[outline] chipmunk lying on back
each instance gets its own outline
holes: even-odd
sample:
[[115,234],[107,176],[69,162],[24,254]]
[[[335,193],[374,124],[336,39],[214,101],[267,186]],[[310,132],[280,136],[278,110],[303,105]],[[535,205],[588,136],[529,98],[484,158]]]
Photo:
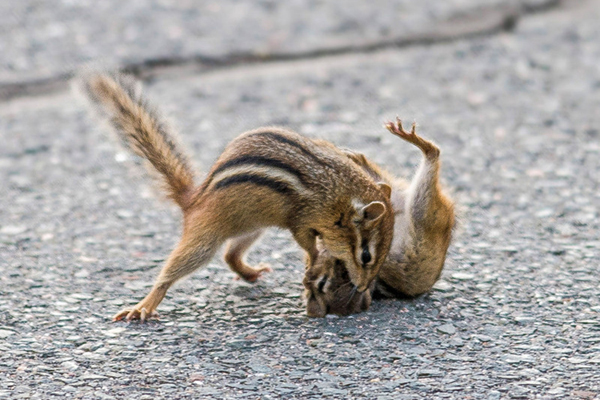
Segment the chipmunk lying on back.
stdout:
[[349,280],[344,261],[338,259],[325,248],[321,248],[315,262],[307,267],[304,283],[306,289],[307,305],[307,314],[312,317],[323,317],[329,313],[344,315],[365,311],[370,305],[373,296],[392,297],[413,297],[429,291],[441,274],[455,221],[453,202],[443,191],[439,184],[440,152],[437,146],[417,135],[413,124],[411,132],[404,131],[400,119],[395,123],[386,124],[387,130],[418,147],[423,153],[423,160],[415,176],[410,184],[404,180],[395,178],[367,159],[361,154],[348,152],[348,156],[368,173],[374,181],[383,181],[391,185],[392,189],[391,199],[395,214],[394,236],[390,251],[380,270],[376,279],[365,293],[358,293]]
[[208,263],[224,242],[228,241],[225,258],[230,268],[246,281],[255,281],[268,267],[254,268],[244,263],[243,256],[266,227],[273,226],[289,229],[297,242],[307,253],[310,266],[317,256],[315,241],[318,236],[330,253],[344,262],[353,286],[363,293],[375,278],[391,244],[394,220],[390,199],[391,188],[387,183],[374,181],[365,171],[331,143],[307,138],[283,128],[261,128],[242,134],[230,143],[216,161],[204,182],[197,187],[194,183],[194,175],[184,154],[175,144],[172,135],[158,116],[136,90],[135,82],[125,77],[100,74],[84,78],[83,87],[89,98],[108,115],[113,126],[128,147],[146,160],[162,175],[168,195],[183,210],[183,232],[180,242],[170,255],[149,294],[136,305],[115,315],[114,320],[145,320],[156,313],[156,309],[173,283]]

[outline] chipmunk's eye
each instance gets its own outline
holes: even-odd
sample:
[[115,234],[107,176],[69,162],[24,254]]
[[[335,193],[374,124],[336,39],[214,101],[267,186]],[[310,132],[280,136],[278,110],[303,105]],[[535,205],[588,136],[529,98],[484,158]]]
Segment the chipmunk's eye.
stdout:
[[340,218],[333,224],[338,227],[342,227],[343,225],[342,221],[344,217],[344,213],[343,212],[340,216]]
[[361,260],[363,264],[364,265],[368,264],[372,259],[371,253],[370,253],[368,245],[368,241],[364,238],[362,242],[362,247]]
[[364,247],[361,256],[361,260],[364,265],[368,264],[372,259],[372,257],[369,251],[368,247]]

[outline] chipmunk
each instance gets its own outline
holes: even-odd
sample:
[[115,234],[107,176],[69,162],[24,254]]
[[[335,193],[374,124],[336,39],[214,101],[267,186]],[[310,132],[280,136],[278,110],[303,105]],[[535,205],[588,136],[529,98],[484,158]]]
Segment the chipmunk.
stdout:
[[391,244],[394,221],[390,199],[391,187],[385,182],[376,182],[342,151],[329,142],[309,139],[289,130],[272,127],[260,128],[242,134],[229,143],[210,170],[203,183],[197,187],[187,157],[177,145],[166,125],[136,89],[134,81],[128,77],[97,74],[82,79],[82,86],[89,99],[107,114],[113,126],[129,149],[147,160],[162,176],[168,195],[183,211],[183,232],[179,243],[168,258],[148,295],[134,307],[122,310],[114,316],[114,320],[146,319],[156,315],[156,309],[173,283],[208,263],[226,241],[225,261],[238,276],[252,283],[271,268],[264,266],[256,268],[246,264],[243,255],[259,237],[266,227],[273,226],[289,229],[295,239],[308,255],[308,265],[312,265],[318,253],[315,244],[317,236],[334,257],[344,261],[350,279],[359,292],[364,292],[375,278]]
[[383,181],[391,185],[392,190],[391,199],[395,215],[394,235],[390,251],[380,270],[376,279],[365,293],[358,293],[348,278],[343,260],[336,260],[334,256],[321,246],[318,257],[312,265],[308,265],[304,281],[308,317],[323,317],[329,313],[344,315],[365,311],[369,307],[372,297],[414,297],[430,290],[441,274],[455,221],[453,202],[439,185],[440,151],[435,144],[418,136],[414,123],[410,132],[404,131],[400,118],[395,123],[390,122],[385,125],[391,133],[416,146],[422,151],[424,157],[411,183],[395,178],[359,153],[347,152],[348,157],[361,167],[376,181]]

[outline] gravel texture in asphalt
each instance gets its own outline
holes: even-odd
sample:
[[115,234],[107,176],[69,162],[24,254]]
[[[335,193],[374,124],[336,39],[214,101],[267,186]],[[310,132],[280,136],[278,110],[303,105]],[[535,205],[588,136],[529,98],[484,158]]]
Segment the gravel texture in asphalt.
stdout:
[[[430,45],[220,68],[205,72],[157,74],[146,86],[148,96],[172,119],[202,176],[226,144],[242,131],[264,125],[280,125],[357,150],[400,175],[409,177],[420,157],[419,152],[386,132],[382,123],[398,115],[408,121],[417,120],[420,134],[435,141],[442,150],[443,178],[461,208],[461,226],[450,250],[444,273],[432,292],[412,301],[388,300],[375,302],[367,313],[341,318],[307,319],[302,298],[303,254],[287,232],[271,230],[251,252],[250,262],[269,262],[275,270],[253,285],[235,280],[221,258],[172,288],[159,308],[161,319],[145,324],[111,323],[111,315],[144,296],[179,235],[180,215],[175,206],[161,200],[140,161],[120,149],[102,124],[97,124],[77,97],[67,91],[0,102],[0,399],[146,399],[203,398],[531,399],[594,399],[600,397],[600,187],[600,1],[571,1],[551,10],[522,17],[512,31]],[[245,40],[224,51],[260,51],[266,39],[235,35],[222,26],[209,30],[214,40],[232,41],[240,36]],[[492,2],[455,1],[436,9],[432,4],[415,13],[429,19]],[[151,36],[142,29],[129,39],[131,56],[156,57],[137,44]],[[175,12],[168,1],[143,18],[149,22],[163,13],[187,18],[186,6]],[[309,37],[329,28],[306,15],[299,24]],[[28,39],[48,50],[49,69],[61,55],[32,30]],[[262,2],[256,11],[263,24],[279,24],[267,10],[276,3]],[[83,37],[95,38],[120,37],[110,28],[91,34],[81,27]],[[31,7],[24,14],[52,19],[50,11]],[[184,47],[194,16],[178,30]],[[349,8],[347,20],[361,19],[367,11]],[[26,41],[27,29],[14,26],[16,38]],[[26,72],[43,77],[35,63]],[[135,13],[138,2],[118,12]],[[410,27],[413,22],[398,17],[398,24]],[[88,15],[97,23],[108,14]],[[2,69],[14,58],[3,54]],[[154,51],[172,42],[160,39]],[[309,46],[310,40],[299,36],[297,42]],[[123,63],[115,46],[115,63]],[[409,8],[418,2],[396,2]],[[369,12],[391,18],[380,9]]]

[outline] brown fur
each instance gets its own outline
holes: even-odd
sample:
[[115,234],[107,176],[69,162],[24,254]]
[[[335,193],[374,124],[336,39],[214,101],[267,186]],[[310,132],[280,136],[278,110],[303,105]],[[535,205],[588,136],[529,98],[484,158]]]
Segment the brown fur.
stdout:
[[194,186],[194,176],[186,156],[177,150],[177,146],[174,140],[174,135],[160,118],[157,112],[153,110],[136,92],[135,82],[126,76],[116,76],[111,79],[105,76],[98,76],[87,81],[86,92],[92,100],[103,105],[111,120],[112,125],[122,133],[120,137],[128,148],[139,156],[148,160],[164,180],[164,188],[170,198],[183,208],[187,207],[191,191]]
[[[439,184],[440,152],[437,146],[415,134],[414,124],[411,132],[405,132],[399,119],[396,123],[389,123],[385,126],[394,134],[418,147],[424,155],[423,161],[411,183],[395,178],[375,164],[366,159],[362,154],[347,152],[348,157],[360,166],[376,181],[382,180],[390,184],[392,190],[391,197],[396,217],[392,246],[375,282],[371,289],[371,293],[356,294],[346,275],[343,271],[344,264],[336,261],[332,255],[322,251],[312,267],[308,267],[304,283],[306,288],[307,306],[307,315],[315,317],[322,317],[327,313],[334,313],[344,315],[365,311],[364,304],[370,304],[370,296],[399,297],[412,297],[428,292],[440,276],[450,242],[455,219],[453,202],[443,191]],[[340,309],[340,304],[346,304],[345,308]]]
[[303,283],[307,289],[305,293],[307,300],[307,316],[312,317],[324,317],[328,314],[348,315],[368,310],[372,300],[372,295],[375,285],[375,281],[372,282],[367,290],[361,293],[356,288],[351,282],[344,262],[334,257],[325,249],[321,248],[315,264],[311,267],[307,268]]
[[320,237],[325,248],[335,257],[344,261],[353,284],[363,293],[375,278],[391,244],[394,220],[389,195],[391,190],[386,183],[377,183],[333,144],[320,140],[311,140],[291,131],[280,128],[262,128],[242,134],[231,142],[213,165],[204,183],[196,187],[185,157],[176,146],[160,120],[125,78],[96,74],[86,79],[84,84],[90,98],[108,113],[116,130],[133,151],[145,158],[162,174],[170,196],[183,210],[183,232],[180,242],[170,255],[149,294],[133,308],[120,311],[114,319],[146,319],[152,315],[173,283],[208,263],[222,244],[229,240],[225,256],[227,263],[239,276],[248,281],[255,281],[268,267],[253,268],[243,261],[243,255],[266,227],[273,226],[289,229],[298,243],[307,253],[310,266],[317,255],[316,238]]

